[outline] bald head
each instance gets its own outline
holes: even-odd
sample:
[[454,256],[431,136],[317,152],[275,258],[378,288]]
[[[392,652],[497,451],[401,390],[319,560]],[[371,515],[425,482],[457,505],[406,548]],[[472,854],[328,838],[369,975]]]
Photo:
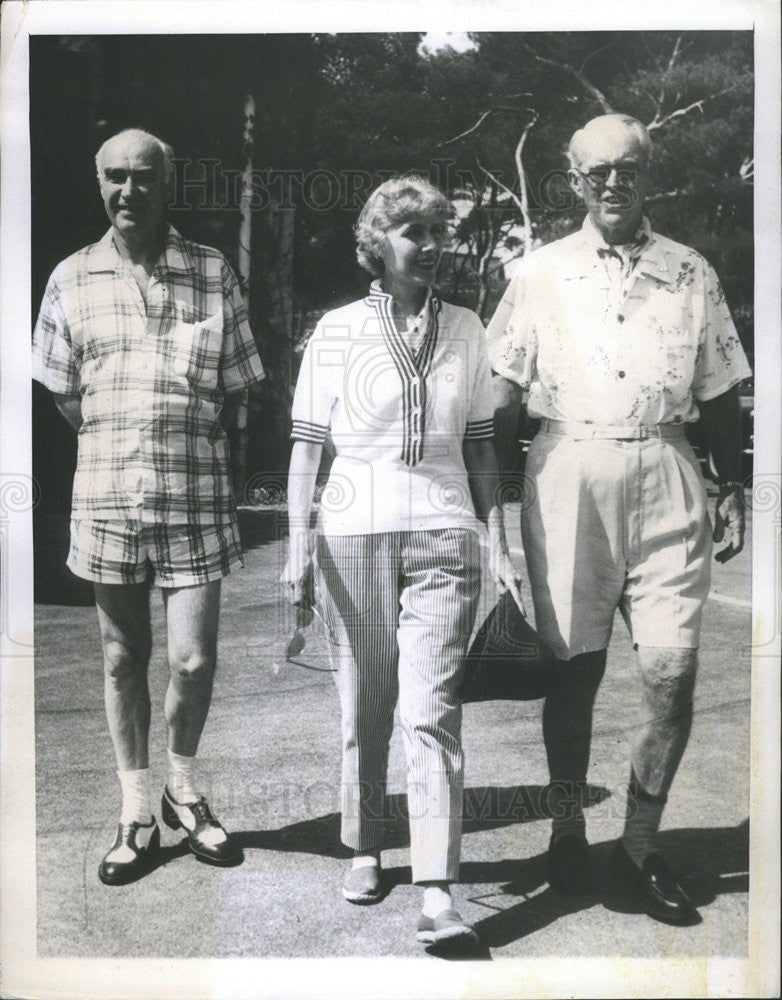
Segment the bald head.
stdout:
[[596,151],[602,152],[605,147],[615,148],[619,146],[627,148],[628,144],[635,146],[643,162],[644,167],[648,168],[651,159],[652,147],[651,139],[645,126],[638,119],[622,114],[607,114],[592,119],[573,134],[568,147],[568,156],[571,167],[578,168],[588,161]]
[[173,160],[174,153],[172,147],[147,131],[133,128],[124,130],[106,139],[97,152],[95,159],[98,179],[102,180],[105,161],[108,153],[114,153],[125,154],[128,150],[143,151],[149,154],[160,164],[164,181],[168,187],[172,183],[174,169]]

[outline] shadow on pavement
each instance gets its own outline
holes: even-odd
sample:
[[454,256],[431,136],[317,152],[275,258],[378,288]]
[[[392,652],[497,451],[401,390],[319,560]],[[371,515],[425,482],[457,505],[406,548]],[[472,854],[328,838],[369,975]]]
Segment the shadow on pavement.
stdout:
[[[531,785],[502,787],[494,786],[480,786],[465,789],[463,800],[463,834],[500,828],[512,825],[550,818],[546,786]],[[349,858],[353,853],[340,842],[340,814],[335,812],[272,830],[244,831],[231,834],[242,848],[307,853],[336,858]],[[383,847],[387,850],[408,847],[410,842],[407,803],[407,795],[400,793],[387,795]],[[587,786],[583,803],[588,806],[599,803],[611,793],[601,786]]]
[[[640,915],[644,911],[610,878],[610,859],[616,841],[606,841],[590,847],[595,883],[594,891],[582,897],[570,897],[550,888],[537,892],[546,882],[544,853],[525,859],[480,863],[467,863],[462,866],[462,884],[501,883],[510,876],[510,880],[491,895],[470,897],[472,902],[497,911],[474,925],[482,941],[489,947],[501,947],[538,931],[564,917],[600,904],[612,912]],[[748,867],[749,857],[748,820],[735,827],[669,830],[661,833],[661,849],[678,875],[680,882],[697,908],[707,906],[724,893],[748,893]],[[498,896],[521,897],[519,902],[500,906]]]

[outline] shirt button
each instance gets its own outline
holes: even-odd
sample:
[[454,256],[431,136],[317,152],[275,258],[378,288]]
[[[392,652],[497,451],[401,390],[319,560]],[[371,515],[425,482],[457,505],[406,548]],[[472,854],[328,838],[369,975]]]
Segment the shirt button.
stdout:
[[618,377],[621,379],[625,378],[625,374],[626,374],[624,370],[620,370],[618,373]]
[[625,318],[623,314],[618,314],[617,317],[617,321],[621,324],[624,322]]

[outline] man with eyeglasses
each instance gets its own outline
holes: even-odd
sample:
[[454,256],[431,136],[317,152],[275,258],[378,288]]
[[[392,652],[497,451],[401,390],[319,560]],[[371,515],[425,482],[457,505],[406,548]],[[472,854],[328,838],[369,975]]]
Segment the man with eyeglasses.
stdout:
[[226,428],[245,387],[264,377],[236,277],[219,251],[186,240],[164,220],[173,174],[173,150],[158,137],[132,128],[107,139],[95,156],[100,190],[111,226],[102,239],[63,260],[49,278],[33,340],[33,376],[52,391],[59,410],[79,434],[73,493],[69,566],[77,576],[93,581],[103,653],[105,704],[122,794],[122,809],[114,843],[99,865],[98,876],[107,885],[125,885],[152,869],[161,835],[152,810],[149,762],[150,700],[147,673],[151,653],[150,582],[159,586],[163,597],[170,676],[164,704],[168,732],[167,781],[161,800],[161,816],[169,827],[185,831],[190,851],[202,862],[226,866],[241,861],[241,851],[212,813],[195,774],[196,753],[210,704],[215,667],[221,581],[242,560],[229,462]]
[[[542,423],[527,457],[522,532],[538,627],[558,655],[557,677],[544,706],[543,728],[550,778],[547,803],[553,818],[547,861],[549,885],[572,895],[591,888],[590,862],[581,799],[589,761],[593,704],[604,670],[615,611],[619,608],[630,630],[641,676],[644,717],[632,754],[624,830],[615,850],[612,869],[651,917],[672,924],[693,924],[701,919],[659,850],[658,830],[665,802],[689,736],[702,611],[709,590],[712,541],[728,540],[716,557],[722,563],[742,550],[744,534],[738,383],[751,374],[715,272],[697,252],[655,233],[644,213],[653,144],[641,122],[617,113],[592,119],[570,139],[568,181],[588,211],[581,230],[529,254],[509,286],[487,330],[497,398],[496,429],[502,469],[511,469],[522,391],[528,391],[527,411]],[[685,425],[700,418],[720,485],[713,538],[699,465],[685,437]]]

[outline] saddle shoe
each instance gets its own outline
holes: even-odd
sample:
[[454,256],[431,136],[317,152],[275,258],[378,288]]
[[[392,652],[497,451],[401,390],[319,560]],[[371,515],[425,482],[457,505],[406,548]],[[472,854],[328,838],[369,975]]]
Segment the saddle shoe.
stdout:
[[114,843],[100,863],[98,873],[101,882],[107,885],[123,885],[135,881],[148,871],[153,857],[160,847],[160,830],[154,816],[149,824],[142,824],[134,821],[126,824],[119,822]]
[[162,820],[173,830],[183,829],[187,836],[189,849],[199,861],[218,866],[230,866],[240,863],[243,858],[241,850],[232,841],[229,835],[212,813],[206,799],[202,796],[192,803],[179,803],[171,795],[166,786],[161,801]]

